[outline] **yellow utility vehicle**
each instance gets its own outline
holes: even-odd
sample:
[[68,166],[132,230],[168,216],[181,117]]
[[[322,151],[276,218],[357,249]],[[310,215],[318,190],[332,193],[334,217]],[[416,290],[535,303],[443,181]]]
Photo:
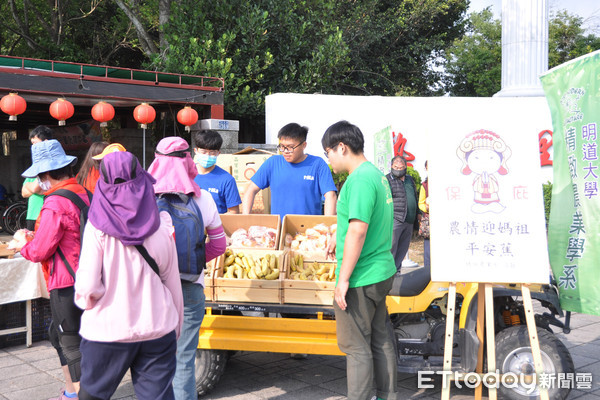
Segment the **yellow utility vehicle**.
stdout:
[[[200,333],[196,362],[196,381],[199,394],[206,393],[215,387],[224,371],[229,355],[236,351],[259,351],[332,355],[343,355],[337,347],[335,321],[333,307],[289,304],[273,304],[218,302],[206,302],[206,313]],[[457,284],[457,300],[455,315],[447,316],[448,284],[431,282],[429,268],[419,267],[397,276],[387,302],[397,346],[398,372],[415,373],[422,371],[441,371],[444,348],[444,335],[447,317],[455,318],[453,353],[453,370],[466,373],[475,371],[480,341],[476,334],[478,284]],[[535,373],[519,285],[498,285],[493,289],[495,322],[497,367],[500,373],[524,374],[532,379]],[[568,349],[552,332],[551,325],[569,333],[569,314],[563,324],[556,316],[564,316],[558,300],[558,292],[554,285],[531,285],[530,290],[536,312],[535,316],[545,373],[566,374],[574,372],[574,365]],[[540,390],[518,385],[511,388],[499,387],[502,397],[513,399],[533,399],[539,397]],[[553,387],[549,392],[550,399],[565,399],[571,388]]]

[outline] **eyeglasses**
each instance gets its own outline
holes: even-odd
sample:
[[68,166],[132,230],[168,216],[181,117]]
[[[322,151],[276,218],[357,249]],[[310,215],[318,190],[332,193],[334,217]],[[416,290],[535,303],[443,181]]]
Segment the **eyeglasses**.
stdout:
[[328,149],[325,151],[324,152],[325,157],[328,159],[329,159],[329,153],[330,151],[334,151],[339,145],[341,143],[339,143],[333,147]]
[[299,145],[293,146],[284,146],[280,144],[277,147],[278,151],[282,153],[291,153],[297,148],[305,142],[303,141],[298,144]]

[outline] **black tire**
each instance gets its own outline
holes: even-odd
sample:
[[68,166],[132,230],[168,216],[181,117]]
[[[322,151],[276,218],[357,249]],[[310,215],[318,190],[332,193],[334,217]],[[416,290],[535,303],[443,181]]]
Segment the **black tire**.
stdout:
[[[534,366],[527,327],[522,325],[506,328],[496,335],[496,366],[501,374],[511,372],[518,375],[522,372],[531,375],[535,374]],[[572,389],[557,387],[558,374],[567,373],[574,373],[574,363],[568,350],[560,340],[550,332],[539,327],[537,331],[541,354],[545,373],[554,374],[555,380],[548,392],[550,400],[564,400]],[[504,387],[500,384],[499,390],[500,398],[515,400],[534,399],[539,398],[539,391],[537,387],[531,393],[527,393],[527,388],[523,386],[512,388]]]
[[4,231],[8,234],[12,235],[18,230],[24,228],[26,224],[26,219],[27,204],[19,202],[20,203],[15,203],[6,208],[2,216],[2,227]]
[[225,350],[207,350],[200,349],[196,350],[195,368],[196,389],[199,396],[209,393],[217,384],[224,372],[229,356],[229,352]]

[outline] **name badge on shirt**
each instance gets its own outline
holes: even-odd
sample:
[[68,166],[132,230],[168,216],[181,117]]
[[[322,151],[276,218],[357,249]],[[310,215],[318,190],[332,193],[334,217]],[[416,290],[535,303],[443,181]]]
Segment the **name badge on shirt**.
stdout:
[[308,175],[304,175],[303,179],[306,180],[314,181],[315,180],[314,176]]
[[217,194],[219,193],[219,190],[216,188],[208,188],[208,192],[209,192]]

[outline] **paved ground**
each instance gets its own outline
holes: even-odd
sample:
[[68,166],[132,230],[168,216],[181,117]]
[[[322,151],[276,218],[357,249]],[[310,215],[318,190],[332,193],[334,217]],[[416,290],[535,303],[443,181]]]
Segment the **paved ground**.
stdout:
[[[346,394],[345,357],[309,355],[306,359],[298,360],[290,358],[289,354],[242,352],[231,357],[224,375],[215,390],[201,399],[227,400],[290,399],[323,400],[344,399]],[[61,372],[55,351],[48,342],[40,342],[29,348],[19,346],[0,349],[0,400],[44,400],[58,392],[63,385]],[[588,390],[573,390],[567,399],[591,399],[600,400],[600,317],[579,314],[572,317],[573,331],[568,335],[558,334],[572,354],[577,372],[591,373],[593,378],[592,388]],[[440,389],[417,390],[417,375],[398,374],[401,399],[440,399]],[[134,400],[135,396],[130,379],[127,375],[112,399]],[[453,400],[472,398],[472,391],[452,389]]]

